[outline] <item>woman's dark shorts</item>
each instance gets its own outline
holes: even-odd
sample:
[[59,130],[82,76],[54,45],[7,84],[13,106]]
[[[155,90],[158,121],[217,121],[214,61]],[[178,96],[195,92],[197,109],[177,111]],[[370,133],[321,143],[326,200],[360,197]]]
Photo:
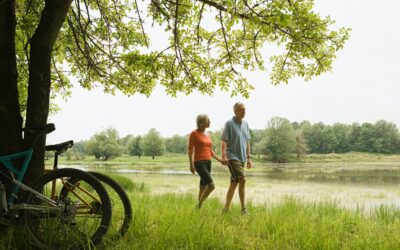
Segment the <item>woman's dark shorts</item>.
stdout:
[[211,176],[211,160],[202,160],[194,162],[195,169],[198,174],[200,177],[200,185],[204,186],[205,185],[214,185],[213,180]]

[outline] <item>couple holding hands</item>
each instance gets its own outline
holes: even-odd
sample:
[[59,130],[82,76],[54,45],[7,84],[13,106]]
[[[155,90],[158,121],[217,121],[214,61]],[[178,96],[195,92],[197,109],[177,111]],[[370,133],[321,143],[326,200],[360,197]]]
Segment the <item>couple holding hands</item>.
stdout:
[[248,123],[243,120],[246,109],[243,103],[237,102],[233,108],[235,116],[226,122],[221,137],[221,144],[222,158],[219,158],[212,149],[212,139],[204,132],[210,125],[210,121],[208,115],[198,115],[196,120],[197,124],[197,129],[191,132],[188,145],[188,150],[190,165],[190,170],[194,175],[195,171],[200,177],[200,187],[197,208],[201,208],[203,203],[215,188],[213,180],[211,176],[211,158],[214,158],[222,164],[227,166],[231,175],[229,188],[226,195],[226,202],[222,212],[228,212],[235,191],[238,185],[239,187],[238,191],[240,200],[242,214],[248,214],[245,204],[245,185],[244,166],[247,161],[247,169],[252,167],[250,156],[250,135]]

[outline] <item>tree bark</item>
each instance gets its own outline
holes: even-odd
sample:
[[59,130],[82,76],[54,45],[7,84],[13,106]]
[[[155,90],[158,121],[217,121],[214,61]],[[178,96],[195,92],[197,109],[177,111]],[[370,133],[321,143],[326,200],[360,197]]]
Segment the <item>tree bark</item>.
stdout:
[[15,32],[16,27],[15,6],[15,0],[0,0],[0,155],[11,153],[20,149],[22,142],[22,135],[21,130],[23,121],[20,112],[17,83],[17,73],[15,47]]
[[[36,128],[44,126],[47,122],[49,106],[51,83],[51,53],[58,34],[61,28],[70,7],[72,0],[47,0],[43,9],[40,21],[36,30],[30,41],[29,83],[28,90],[27,110],[26,121],[26,127]],[[44,154],[45,138],[41,138],[34,147],[34,152],[31,163],[27,173],[26,183],[28,183],[42,175],[44,171]],[[32,141],[33,138],[27,137],[28,141]]]

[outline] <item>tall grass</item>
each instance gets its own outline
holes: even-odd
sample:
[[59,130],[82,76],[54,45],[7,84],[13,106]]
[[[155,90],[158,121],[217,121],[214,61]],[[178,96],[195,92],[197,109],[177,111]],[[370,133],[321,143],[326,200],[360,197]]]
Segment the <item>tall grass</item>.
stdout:
[[142,183],[134,182],[129,178],[128,177],[116,174],[108,174],[108,176],[112,178],[127,192],[144,192],[149,191],[149,187],[144,184],[146,183]]
[[207,200],[204,207],[200,210],[195,209],[196,199],[190,195],[167,194],[156,196],[149,193],[137,195],[130,193],[134,209],[134,222],[128,234],[120,241],[107,246],[110,249],[400,249],[400,213],[397,209],[389,207],[382,207],[366,215],[360,212],[342,209],[331,203],[304,203],[293,198],[288,198],[281,203],[269,207],[249,205],[250,215],[246,216],[241,216],[239,207],[234,205],[229,214],[221,214],[222,203],[216,199]]
[[[259,205],[247,204],[250,214],[246,216],[241,216],[239,206],[235,203],[228,214],[221,214],[223,204],[218,198],[212,198],[206,201],[202,209],[195,209],[196,199],[194,194],[169,194],[155,195],[147,191],[150,187],[136,182],[135,186],[144,186],[143,190],[135,188],[128,192],[132,203],[134,214],[133,222],[127,234],[121,239],[117,241],[106,238],[98,249],[246,249],[400,249],[400,211],[395,207],[381,206],[367,214],[362,211],[339,208],[336,204],[327,202],[306,202],[289,196],[281,202],[270,205]],[[29,244],[23,240],[22,228],[19,226],[1,231],[0,244],[0,249],[28,249]]]

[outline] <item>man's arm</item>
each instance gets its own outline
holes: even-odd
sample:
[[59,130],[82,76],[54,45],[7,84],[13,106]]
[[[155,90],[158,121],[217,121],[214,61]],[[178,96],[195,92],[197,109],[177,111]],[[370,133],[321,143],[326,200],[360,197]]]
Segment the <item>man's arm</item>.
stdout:
[[228,141],[230,137],[230,133],[229,124],[230,123],[226,122],[221,136],[221,150],[222,156],[221,154],[222,160],[222,164],[226,165],[228,161],[226,152],[227,148],[227,141]]
[[247,159],[247,168],[251,168],[252,166],[251,158],[250,149],[250,141],[247,141],[246,153]]
[[226,141],[222,140],[221,141],[221,148],[222,158],[222,162],[224,165],[227,164],[227,160],[226,151],[227,145]]

